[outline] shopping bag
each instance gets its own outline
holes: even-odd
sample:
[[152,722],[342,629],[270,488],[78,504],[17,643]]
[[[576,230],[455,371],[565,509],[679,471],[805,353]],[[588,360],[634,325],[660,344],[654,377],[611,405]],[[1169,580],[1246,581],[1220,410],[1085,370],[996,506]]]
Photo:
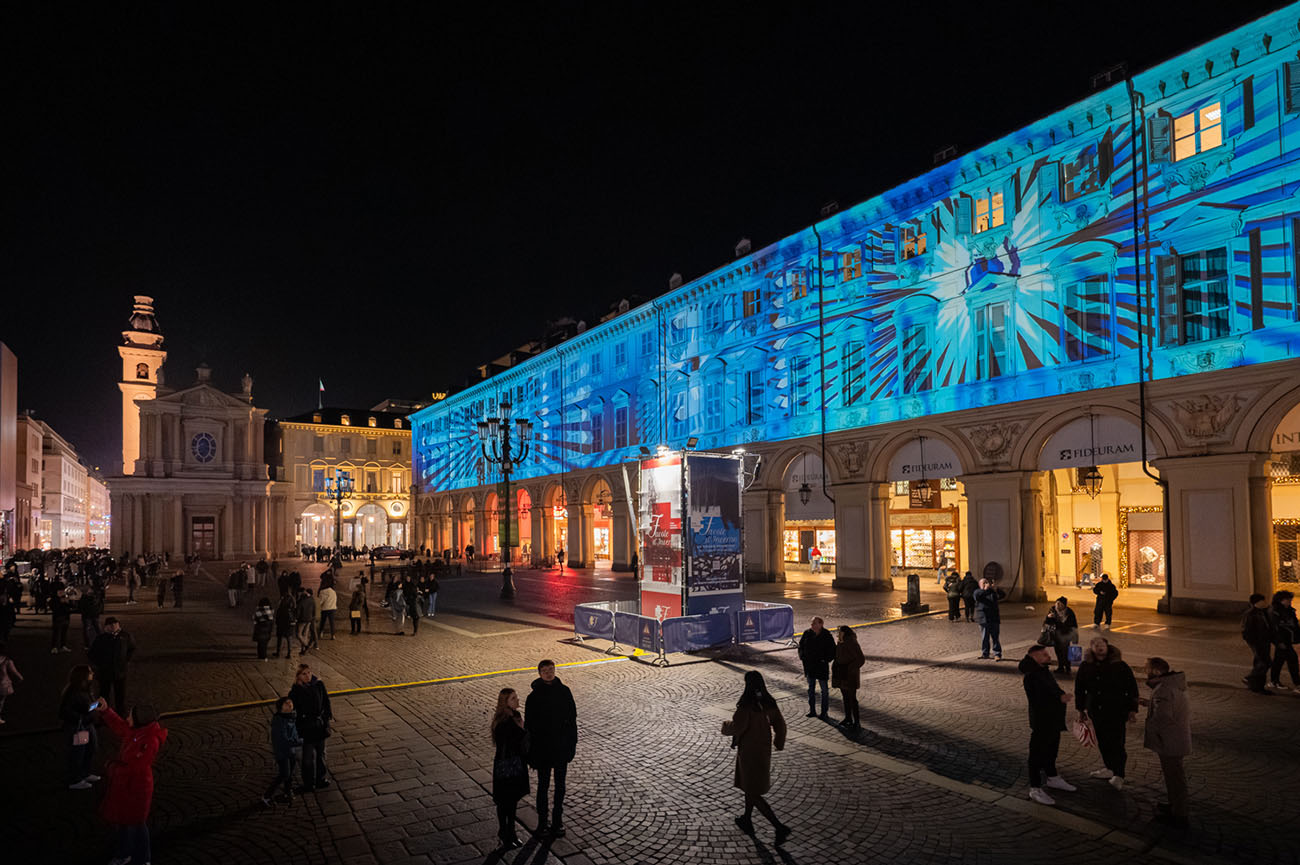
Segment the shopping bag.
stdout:
[[1096,744],[1096,739],[1095,732],[1089,720],[1085,719],[1080,721],[1075,721],[1072,727],[1072,732],[1081,745],[1085,747],[1094,747]]
[[1068,659],[1070,664],[1078,664],[1082,663],[1083,655],[1082,645],[1073,644],[1068,647]]

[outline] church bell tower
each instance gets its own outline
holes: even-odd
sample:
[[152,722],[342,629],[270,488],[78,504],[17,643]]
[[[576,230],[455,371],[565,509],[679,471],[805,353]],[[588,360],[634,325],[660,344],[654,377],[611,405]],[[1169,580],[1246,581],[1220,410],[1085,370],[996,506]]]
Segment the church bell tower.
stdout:
[[129,330],[123,331],[123,344],[118,348],[122,361],[122,373],[119,385],[122,393],[122,475],[132,475],[140,455],[140,413],[136,401],[155,399],[166,352],[162,348],[163,336],[154,315],[153,297],[134,296],[134,306],[129,321]]

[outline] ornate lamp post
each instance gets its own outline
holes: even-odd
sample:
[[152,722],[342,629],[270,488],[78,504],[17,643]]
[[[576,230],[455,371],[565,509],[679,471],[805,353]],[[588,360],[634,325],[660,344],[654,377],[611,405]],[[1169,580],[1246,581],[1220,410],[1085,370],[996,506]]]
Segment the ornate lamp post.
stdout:
[[484,459],[499,468],[503,479],[503,496],[499,496],[505,513],[502,535],[503,581],[500,595],[501,599],[512,599],[515,594],[510,563],[511,559],[511,517],[512,505],[510,479],[516,465],[526,459],[529,454],[532,425],[526,418],[515,419],[519,443],[512,443],[510,426],[511,405],[507,400],[499,404],[500,418],[490,417],[478,423],[477,428]]
[[341,547],[342,504],[344,499],[352,495],[354,488],[354,483],[350,475],[340,472],[335,478],[326,478],[326,498],[335,503],[335,548],[336,554]]

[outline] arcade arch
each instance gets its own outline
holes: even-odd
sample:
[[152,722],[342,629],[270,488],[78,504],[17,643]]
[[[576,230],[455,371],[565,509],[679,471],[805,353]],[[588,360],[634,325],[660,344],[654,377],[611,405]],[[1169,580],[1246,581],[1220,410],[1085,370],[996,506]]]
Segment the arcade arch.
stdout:
[[800,450],[786,459],[780,482],[784,498],[781,547],[786,574],[804,576],[822,575],[828,583],[835,571],[836,555],[836,537],[834,504],[824,491],[831,483],[820,455],[810,450]]
[[1270,548],[1274,590],[1284,589],[1300,594],[1300,401],[1297,401],[1272,431],[1269,468]]
[[353,542],[358,548],[365,547],[373,548],[387,544],[389,535],[387,514],[383,508],[373,503],[365,503],[358,508],[354,520],[355,528],[354,532],[355,538]]
[[968,461],[946,436],[930,430],[918,430],[889,441],[881,448],[876,465],[877,476],[885,479],[887,507],[886,522],[888,529],[889,572],[892,577],[914,573],[941,584],[948,571],[969,570],[968,516],[964,485],[957,479],[965,473]]
[[298,541],[301,546],[309,547],[322,546],[333,546],[335,539],[334,514],[331,508],[324,504],[318,502],[307,506],[300,515],[298,521]]

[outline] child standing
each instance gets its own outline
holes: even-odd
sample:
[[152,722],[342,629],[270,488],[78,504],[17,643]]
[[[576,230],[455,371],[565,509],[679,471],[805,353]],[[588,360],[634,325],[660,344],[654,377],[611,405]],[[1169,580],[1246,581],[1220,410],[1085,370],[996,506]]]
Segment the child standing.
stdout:
[[295,765],[301,751],[302,741],[297,729],[297,717],[293,702],[289,697],[282,697],[277,704],[277,710],[271,721],[271,742],[273,754],[279,773],[267,789],[261,801],[263,807],[271,807],[272,797],[278,787],[284,786],[283,801],[291,805],[293,800],[292,783]]

